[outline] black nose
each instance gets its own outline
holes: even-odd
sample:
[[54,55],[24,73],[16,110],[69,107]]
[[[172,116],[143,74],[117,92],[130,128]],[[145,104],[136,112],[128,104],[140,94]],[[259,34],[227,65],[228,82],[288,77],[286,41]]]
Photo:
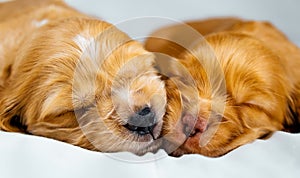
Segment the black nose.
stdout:
[[151,113],[151,109],[148,107],[144,107],[142,110],[138,111],[138,115],[143,116],[145,116]]
[[124,126],[129,130],[135,132],[140,135],[142,135],[151,134],[153,138],[153,130],[156,124],[156,122],[155,113],[147,106],[137,112],[137,113],[130,117],[126,125]]

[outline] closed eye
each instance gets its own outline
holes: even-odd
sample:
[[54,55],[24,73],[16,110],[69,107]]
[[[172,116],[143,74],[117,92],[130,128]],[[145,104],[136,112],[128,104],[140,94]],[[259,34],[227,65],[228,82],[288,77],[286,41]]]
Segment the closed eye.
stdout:
[[76,117],[77,117],[81,118],[86,112],[90,110],[90,108],[94,106],[95,105],[90,105],[90,106],[79,108],[74,110],[73,112],[75,113]]

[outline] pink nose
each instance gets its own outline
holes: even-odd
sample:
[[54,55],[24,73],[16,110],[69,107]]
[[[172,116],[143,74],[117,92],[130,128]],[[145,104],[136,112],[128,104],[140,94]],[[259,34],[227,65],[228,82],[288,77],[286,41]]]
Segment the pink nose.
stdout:
[[186,114],[182,119],[183,128],[183,132],[184,132],[186,136],[191,137],[192,137],[198,133],[202,133],[206,130],[207,126],[207,120],[201,117],[196,117],[189,114]]

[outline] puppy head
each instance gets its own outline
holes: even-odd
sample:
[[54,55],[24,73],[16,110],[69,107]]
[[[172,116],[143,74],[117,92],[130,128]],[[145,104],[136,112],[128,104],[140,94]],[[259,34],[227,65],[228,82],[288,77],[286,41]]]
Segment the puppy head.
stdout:
[[[166,140],[164,146],[168,153],[174,156],[180,156],[184,154],[196,153],[212,157],[221,156],[240,146],[271,134],[275,131],[282,129],[287,108],[289,85],[287,81],[284,69],[277,56],[269,49],[264,46],[261,42],[246,35],[230,33],[222,33],[207,37],[207,41],[213,50],[213,56],[210,49],[201,44],[196,46],[192,52],[184,54],[179,61],[187,68],[196,83],[199,98],[198,105],[193,105],[189,107],[184,107],[180,119],[176,120],[167,117],[164,128],[167,132]],[[181,91],[180,94],[187,98],[194,98],[189,92]],[[199,107],[196,116],[194,113],[193,106]],[[167,88],[168,92],[175,90]],[[173,71],[179,71],[175,67]]]
[[29,42],[23,45],[19,51],[18,57],[12,67],[12,72],[8,86],[1,93],[1,129],[9,131],[21,131],[52,138],[63,141],[89,149],[107,152],[128,151],[141,155],[149,151],[156,151],[160,145],[161,140],[156,140],[160,135],[166,103],[166,95],[163,83],[157,75],[154,65],[154,56],[143,49],[139,43],[129,39],[129,37],[111,25],[101,21],[84,19],[70,19],[46,25],[37,31]]

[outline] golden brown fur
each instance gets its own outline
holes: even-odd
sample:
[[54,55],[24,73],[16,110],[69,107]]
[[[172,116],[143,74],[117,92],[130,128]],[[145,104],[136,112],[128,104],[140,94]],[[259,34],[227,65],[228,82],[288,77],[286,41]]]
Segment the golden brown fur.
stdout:
[[[129,151],[140,155],[149,151],[154,152],[161,146],[161,140],[156,140],[160,135],[166,103],[164,84],[157,75],[157,71],[154,68],[154,55],[144,50],[141,44],[133,40],[110,24],[93,18],[79,12],[69,7],[59,0],[25,0],[21,1],[14,1],[0,4],[0,130],[19,132],[52,138],[73,144],[84,148],[106,152]],[[156,124],[151,134],[139,135],[125,128],[129,118],[146,105],[150,107],[156,118]]]
[[[171,116],[180,113],[180,97],[177,93],[177,101],[173,101],[170,106],[172,112],[166,114],[166,122],[164,126],[165,135],[168,135],[164,144],[165,149],[172,155],[179,156],[183,154],[196,153],[213,157],[221,156],[240,146],[253,141],[258,138],[264,138],[276,131],[299,132],[300,92],[300,49],[293,44],[278,30],[268,22],[246,21],[239,19],[226,18],[222,19],[212,19],[201,21],[188,22],[189,27],[203,34],[204,40],[196,39],[183,24],[163,28],[155,32],[152,36],[166,39],[150,38],[146,41],[146,48],[150,51],[164,53],[177,58],[179,62],[188,70],[195,81],[198,93],[194,96],[187,90],[180,93],[186,99],[199,98],[198,105],[184,108],[183,115],[177,119]],[[184,131],[190,117],[190,112],[196,109],[192,107],[198,107],[198,112],[194,122],[195,128],[189,130],[190,136]],[[180,76],[178,66],[169,64],[168,72],[172,71],[169,79],[177,80]],[[178,92],[175,86],[167,85],[168,95]],[[179,41],[186,47],[174,44]]]

